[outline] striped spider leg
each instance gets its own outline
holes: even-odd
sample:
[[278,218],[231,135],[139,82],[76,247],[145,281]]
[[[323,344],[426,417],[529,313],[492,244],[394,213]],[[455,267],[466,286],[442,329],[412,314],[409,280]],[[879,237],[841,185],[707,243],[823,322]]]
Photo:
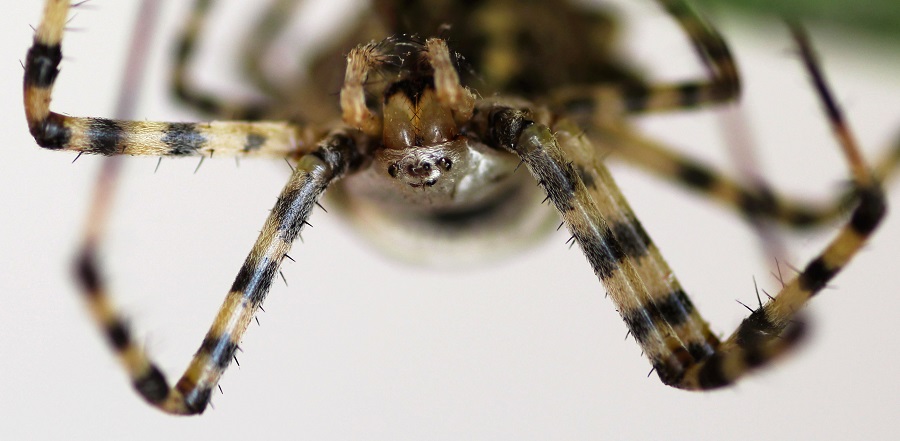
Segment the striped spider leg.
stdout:
[[[849,221],[832,243],[772,300],[751,314],[727,341],[721,342],[710,330],[628,206],[600,160],[604,151],[582,135],[582,127],[593,128],[596,141],[620,143],[643,157],[659,152],[656,168],[735,207],[754,207],[760,203],[755,189],[717,190],[719,179],[703,168],[666,153],[619,125],[628,113],[686,108],[735,99],[741,89],[735,63],[719,34],[680,0],[658,0],[686,31],[711,77],[707,80],[657,86],[636,82],[558,90],[545,100],[514,89],[485,92],[484,100],[461,84],[460,56],[450,50],[445,39],[400,34],[350,49],[339,98],[340,116],[326,125],[254,120],[276,112],[272,106],[228,102],[192,88],[187,69],[212,1],[198,0],[179,49],[174,78],[176,94],[190,105],[215,116],[238,116],[247,120],[200,123],[142,122],[68,116],[50,111],[51,94],[62,56],[61,43],[70,1],[48,0],[25,65],[24,102],[29,129],[39,145],[46,148],[104,155],[197,156],[227,155],[286,158],[296,166],[198,350],[180,379],[171,386],[143,349],[136,344],[109,295],[96,258],[97,231],[91,232],[77,261],[77,276],[92,314],[119,357],[138,392],[152,405],[172,414],[201,414],[292,245],[326,187],[347,196],[344,208],[351,212],[363,205],[404,229],[398,219],[451,226],[461,231],[472,225],[490,232],[504,228],[531,237],[524,205],[538,191],[517,168],[521,160],[540,183],[612,298],[627,325],[664,383],[689,390],[722,387],[787,350],[803,329],[794,323],[795,313],[845,265],[875,229],[885,210],[877,178],[870,175],[824,82],[804,36],[794,33],[851,167],[858,204]],[[527,78],[531,72],[511,70],[493,78],[493,87]],[[746,210],[779,219],[779,211]],[[272,8],[291,8],[295,1],[283,0]],[[396,5],[386,0],[377,2],[383,10]],[[264,90],[269,85],[264,78],[256,78]],[[256,45],[272,40],[262,36]]]
[[26,58],[24,93],[26,114],[32,135],[42,147],[108,155],[140,155],[163,156],[209,155],[214,151],[226,154],[292,157],[296,160],[295,170],[282,191],[257,240],[241,268],[212,325],[187,369],[174,386],[170,387],[164,376],[133,338],[122,316],[113,304],[97,263],[95,243],[89,240],[76,261],[77,277],[90,311],[131,378],[135,388],[148,402],[166,412],[181,414],[201,413],[207,407],[211,392],[230,363],[246,329],[266,295],[283,259],[308,218],[319,197],[328,184],[360,164],[356,148],[359,139],[340,130],[329,131],[317,145],[311,129],[307,130],[288,123],[258,122],[170,123],[122,121],[64,116],[49,110],[52,89],[61,59],[61,40],[70,2],[63,0],[47,0],[42,22],[35,32],[34,42]]
[[[661,85],[631,84],[625,86],[606,84],[564,87],[553,91],[549,97],[549,105],[554,112],[567,115],[588,131],[598,141],[595,146],[612,159],[622,160],[647,172],[687,188],[736,211],[750,220],[769,219],[793,228],[809,228],[823,225],[845,214],[855,204],[853,192],[842,194],[825,204],[812,204],[781,195],[760,181],[747,185],[720,173],[710,167],[634,130],[622,120],[622,116],[646,113],[690,109],[735,101],[740,96],[741,82],[736,62],[723,38],[714,27],[686,2],[681,0],[656,0],[677,23],[689,38],[710,79]],[[897,142],[875,161],[874,172],[880,182],[884,182],[896,176],[900,155],[900,136]]]
[[665,384],[691,390],[707,390],[729,385],[751,370],[766,364],[789,349],[803,333],[802,323],[796,320],[798,311],[830,281],[852,258],[878,226],[886,211],[885,201],[879,182],[865,164],[839,108],[827,86],[805,34],[797,25],[791,25],[792,32],[849,166],[858,202],[846,224],[825,249],[776,295],[749,316],[726,341],[720,342],[710,331],[636,219],[606,170],[600,156],[576,126],[563,119],[554,123],[538,112],[496,103],[482,103],[477,110],[482,135],[517,154],[542,186],[568,228],[606,289],[630,331]]

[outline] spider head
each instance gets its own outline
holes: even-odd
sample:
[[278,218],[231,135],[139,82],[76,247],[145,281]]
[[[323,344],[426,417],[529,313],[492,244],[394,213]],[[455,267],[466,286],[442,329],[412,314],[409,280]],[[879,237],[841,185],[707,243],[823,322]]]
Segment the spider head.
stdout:
[[[466,135],[462,129],[472,119],[476,98],[472,92],[460,84],[457,68],[458,56],[450,52],[444,40],[399,36],[357,47],[348,56],[348,66],[341,98],[344,123],[380,140],[370,151],[372,161],[364,178],[354,179],[352,185],[356,194],[367,194],[379,200],[396,202],[405,209],[412,206],[427,210],[448,210],[477,204],[501,191],[500,187],[517,164],[507,152],[494,149]],[[369,74],[376,74],[385,81],[369,81]],[[381,97],[380,109],[375,107],[374,97]]]
[[450,110],[438,101],[433,87],[426,81],[403,80],[395,83],[386,91],[384,107],[383,149],[375,157],[390,177],[413,188],[432,187],[452,176],[453,164],[458,162],[465,148],[466,140],[460,136],[457,125]]

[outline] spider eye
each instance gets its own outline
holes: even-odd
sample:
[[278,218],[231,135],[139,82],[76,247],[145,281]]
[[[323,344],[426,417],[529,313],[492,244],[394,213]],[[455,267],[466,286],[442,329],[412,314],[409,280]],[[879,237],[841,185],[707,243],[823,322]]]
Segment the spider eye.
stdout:
[[438,164],[439,166],[449,172],[453,164],[451,160],[447,157],[443,157],[438,160]]
[[394,178],[396,178],[397,177],[398,169],[399,168],[397,164],[392,164],[388,167],[387,171],[390,176]]

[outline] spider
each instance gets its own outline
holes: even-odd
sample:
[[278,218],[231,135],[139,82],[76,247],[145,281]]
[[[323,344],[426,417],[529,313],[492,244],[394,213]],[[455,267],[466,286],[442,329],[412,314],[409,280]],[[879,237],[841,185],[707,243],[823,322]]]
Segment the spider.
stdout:
[[[649,84],[611,55],[613,23],[605,13],[564,1],[404,2],[376,0],[373,15],[361,21],[337,50],[347,61],[326,52],[311,63],[308,84],[287,91],[265,77],[259,59],[251,57],[247,68],[258,87],[283,100],[261,103],[229,102],[193,89],[187,71],[212,1],[198,0],[178,50],[174,81],[176,96],[201,111],[227,120],[199,123],[127,121],[67,116],[50,111],[51,92],[62,56],[61,43],[70,1],[48,0],[25,63],[24,105],[31,134],[42,148],[105,155],[186,156],[255,156],[287,158],[294,170],[193,359],[179,380],[172,385],[135,341],[120,313],[113,307],[97,261],[96,238],[89,238],[76,261],[78,280],[97,323],[121,361],[138,393],[152,405],[172,414],[202,414],[294,242],[327,188],[331,202],[361,227],[373,241],[389,247],[430,240],[427,259],[439,260],[454,253],[468,259],[466,243],[499,237],[506,241],[521,241],[541,234],[559,217],[579,247],[662,382],[681,389],[707,390],[726,386],[787,352],[804,333],[796,312],[844,268],[877,227],[886,209],[880,182],[897,159],[893,155],[869,172],[830,92],[801,27],[792,25],[793,34],[849,165],[853,182],[852,213],[835,238],[773,297],[753,310],[729,338],[720,341],[702,318],[622,196],[603,163],[609,152],[732,206],[751,219],[767,218],[797,226],[812,225],[842,212],[842,203],[821,210],[782,200],[764,187],[745,187],[668,150],[630,129],[625,117],[644,112],[685,109],[735,100],[741,91],[737,68],[721,35],[684,0],[656,1],[686,32],[708,73],[708,78],[676,84]],[[258,49],[271,43],[292,0],[273,3],[250,47]],[[338,100],[327,93],[339,88]]]

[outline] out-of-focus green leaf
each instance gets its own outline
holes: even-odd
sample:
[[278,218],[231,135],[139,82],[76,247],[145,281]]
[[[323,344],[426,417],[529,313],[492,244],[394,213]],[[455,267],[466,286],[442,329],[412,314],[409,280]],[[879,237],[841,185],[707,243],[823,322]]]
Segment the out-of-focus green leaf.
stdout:
[[839,25],[863,34],[895,40],[900,39],[900,0],[693,0],[697,5],[703,7],[736,10],[743,14],[766,15],[795,17],[808,22],[815,21]]

